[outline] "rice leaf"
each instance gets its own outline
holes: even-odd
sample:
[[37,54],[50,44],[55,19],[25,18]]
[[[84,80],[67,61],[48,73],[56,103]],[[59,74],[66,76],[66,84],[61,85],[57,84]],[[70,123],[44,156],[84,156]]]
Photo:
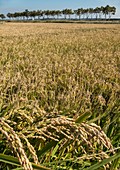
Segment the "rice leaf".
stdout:
[[91,113],[89,112],[85,112],[87,113],[84,113],[77,118],[75,122],[77,123],[81,123],[91,116]]
[[45,147],[38,152],[38,155],[39,157],[48,151],[53,147],[56,146],[57,142],[56,141],[52,141],[48,143],[48,145],[47,143]]
[[106,164],[119,158],[120,157],[120,153],[118,154],[117,154],[113,156],[112,156],[109,158],[105,159],[102,161],[98,163],[97,163],[90,167],[83,170],[95,170],[99,168],[104,165],[106,165]]
[[[7,163],[12,165],[21,166],[17,158],[16,158],[12,156],[1,154],[0,155],[0,162],[2,162]],[[33,167],[34,168],[40,170],[51,170],[49,168],[39,165],[34,164],[36,163],[31,163]]]

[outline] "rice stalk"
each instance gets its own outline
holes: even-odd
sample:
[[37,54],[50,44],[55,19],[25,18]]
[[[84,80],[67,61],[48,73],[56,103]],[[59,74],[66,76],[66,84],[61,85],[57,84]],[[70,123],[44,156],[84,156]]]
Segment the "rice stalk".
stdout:
[[23,146],[20,139],[13,129],[6,123],[4,118],[0,118],[0,130],[6,138],[17,157],[18,157],[19,161],[25,170],[33,170],[31,163],[29,161],[23,148]]

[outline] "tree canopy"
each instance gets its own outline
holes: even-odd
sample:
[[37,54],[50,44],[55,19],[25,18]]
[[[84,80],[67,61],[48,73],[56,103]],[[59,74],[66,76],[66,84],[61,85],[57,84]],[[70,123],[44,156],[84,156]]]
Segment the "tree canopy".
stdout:
[[[114,16],[116,12],[116,8],[114,6],[110,6],[108,5],[104,7],[103,6],[94,8],[89,8],[83,9],[85,8],[79,8],[75,10],[70,9],[56,10],[39,10],[29,11],[27,8],[26,10],[22,12],[8,13],[7,16],[10,19],[15,19],[19,20],[32,19],[30,20],[39,19],[57,19],[61,18],[68,19],[74,19],[72,18],[81,19],[99,19],[103,18],[107,19],[108,18],[110,19],[113,14]],[[5,19],[6,16],[4,14],[0,14],[0,18],[3,19]]]

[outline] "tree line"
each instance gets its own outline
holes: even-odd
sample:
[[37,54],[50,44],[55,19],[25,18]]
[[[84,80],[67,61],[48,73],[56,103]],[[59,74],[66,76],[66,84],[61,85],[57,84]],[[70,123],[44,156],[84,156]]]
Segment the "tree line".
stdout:
[[105,19],[109,18],[110,19],[113,14],[114,16],[116,12],[116,8],[114,6],[110,6],[108,5],[104,7],[103,6],[94,8],[89,8],[85,9],[83,8],[79,8],[76,10],[69,9],[57,10],[39,10],[29,11],[27,8],[25,11],[21,12],[9,13],[5,16],[4,14],[0,14],[0,18],[3,19],[7,18],[6,17],[12,20],[16,20],[14,19],[21,20],[32,20],[39,19],[37,20],[44,19],[61,19],[59,18],[64,17],[64,19],[73,19],[73,15],[75,19],[102,19],[104,17]]

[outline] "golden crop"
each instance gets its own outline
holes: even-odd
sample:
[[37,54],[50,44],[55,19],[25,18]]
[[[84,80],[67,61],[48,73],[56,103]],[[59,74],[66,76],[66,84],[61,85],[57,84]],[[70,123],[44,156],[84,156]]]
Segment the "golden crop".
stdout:
[[120,68],[119,64],[120,48],[120,33],[119,35],[120,25],[102,25],[66,24],[48,24],[42,23],[40,24],[36,23],[32,24],[30,23],[26,24],[22,23],[13,23],[7,24],[8,23],[0,25],[0,70],[1,74],[0,83],[0,90],[3,104],[7,94],[7,102],[15,102],[18,104],[28,103],[34,101],[40,107],[42,107],[46,110],[52,110],[56,109],[59,111],[64,110],[74,110],[77,114],[80,109],[83,113],[87,109],[91,109],[91,105],[90,96],[96,91],[96,101],[102,93],[107,93],[114,95],[119,89]]
[[[118,126],[120,122],[119,118],[120,110],[120,43],[120,24],[74,24],[67,23],[62,24],[50,23],[4,23],[0,25],[0,104],[1,116],[3,119],[1,122],[3,126],[3,133],[9,129],[11,130],[6,136],[7,138],[12,129],[5,124],[7,123],[11,125],[14,130],[21,139],[24,138],[26,142],[30,147],[30,152],[33,153],[33,159],[37,162],[39,159],[39,155],[36,155],[39,149],[43,147],[43,143],[49,140],[59,141],[58,132],[60,133],[70,140],[74,140],[78,139],[79,134],[75,131],[79,131],[81,141],[87,143],[94,154],[97,147],[96,141],[100,145],[100,141],[96,138],[92,139],[90,136],[98,133],[103,145],[113,150],[111,143],[101,131],[97,126],[101,126],[102,130],[106,133],[113,143],[113,147],[118,147]],[[67,151],[71,153],[66,157],[64,152],[61,153],[61,157],[70,158],[75,154],[81,156],[86,153],[84,149],[79,149],[73,152],[75,146],[81,146],[75,143],[72,149],[70,144],[70,147]],[[88,113],[87,120],[88,124],[91,123],[91,125],[83,124],[79,127],[71,122],[78,119],[82,115]],[[42,158],[40,163],[48,162],[50,156],[48,155]],[[100,160],[107,157],[104,152],[104,156],[99,156],[95,158]],[[39,147],[38,142],[32,142],[33,139],[38,139],[39,142],[42,142]],[[92,151],[87,149],[89,155]],[[66,140],[61,145],[66,145]],[[104,148],[101,145],[100,151]],[[68,123],[64,123],[68,121],[67,118],[70,119]],[[30,138],[31,140],[32,146],[29,142]],[[60,126],[59,121],[61,121],[61,129]],[[59,158],[53,158],[59,160],[60,158],[59,154]],[[97,123],[96,127],[93,123]],[[42,127],[42,131],[38,129]],[[51,133],[55,131],[55,135]],[[71,133],[73,129],[74,134]],[[105,142],[108,140],[108,144]]]

